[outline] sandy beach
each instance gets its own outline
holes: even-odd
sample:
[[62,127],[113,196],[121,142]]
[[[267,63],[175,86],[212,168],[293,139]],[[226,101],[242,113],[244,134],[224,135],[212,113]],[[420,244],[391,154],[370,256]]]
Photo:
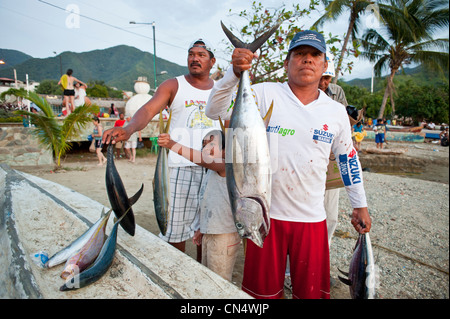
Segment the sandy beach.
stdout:
[[[448,236],[449,224],[449,148],[430,143],[397,143],[389,142],[387,149],[401,149],[405,151],[401,155],[375,154],[368,152],[361,152],[362,167],[372,167],[364,172],[364,180],[370,212],[373,220],[371,236],[379,279],[378,297],[384,299],[449,299],[449,240]],[[99,168],[95,154],[79,150],[70,152],[63,163],[64,170],[54,171],[52,166],[28,167],[11,167],[16,169],[63,185],[109,207],[105,184],[105,166]],[[159,233],[153,209],[153,199],[152,182],[156,158],[154,154],[137,157],[135,164],[123,159],[116,160],[116,165],[130,197],[144,184],[144,193],[133,208],[137,224],[155,234]],[[339,223],[330,248],[332,278],[336,279],[338,274],[337,266],[343,270],[347,270],[357,235],[350,223],[351,210],[345,190],[340,191]],[[348,287],[335,279],[331,291],[331,298],[340,299],[350,299]],[[241,283],[244,258],[242,248],[233,275],[233,283],[239,287]],[[187,245],[187,254],[195,258],[195,247],[190,240]],[[363,149],[368,150],[376,147],[372,141],[363,141]],[[385,169],[385,173],[380,173],[382,165]],[[289,290],[285,292],[289,299]]]

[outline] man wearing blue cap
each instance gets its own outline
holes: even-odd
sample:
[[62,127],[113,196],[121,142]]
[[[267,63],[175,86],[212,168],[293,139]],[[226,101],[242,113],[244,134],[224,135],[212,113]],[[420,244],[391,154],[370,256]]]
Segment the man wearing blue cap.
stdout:
[[[287,255],[289,256],[293,298],[330,298],[330,274],[328,242],[324,196],[327,166],[331,150],[337,155],[342,177],[345,183],[350,201],[354,209],[351,223],[358,232],[364,233],[370,231],[371,221],[368,211],[362,179],[361,167],[352,143],[351,131],[346,110],[340,103],[334,101],[319,89],[319,82],[327,67],[325,40],[320,33],[310,30],[296,33],[289,47],[289,51],[284,63],[288,78],[287,83],[260,83],[252,86],[256,101],[261,113],[265,115],[273,100],[273,112],[267,128],[272,166],[272,201],[270,211],[271,227],[261,249],[249,240],[246,252],[242,289],[256,298],[282,298]],[[228,119],[233,111],[228,111],[232,98],[232,94],[242,71],[250,68],[254,55],[250,50],[237,48],[232,54],[232,66],[215,86],[212,91],[206,107],[206,115],[214,119]],[[289,129],[290,134],[281,134]]]

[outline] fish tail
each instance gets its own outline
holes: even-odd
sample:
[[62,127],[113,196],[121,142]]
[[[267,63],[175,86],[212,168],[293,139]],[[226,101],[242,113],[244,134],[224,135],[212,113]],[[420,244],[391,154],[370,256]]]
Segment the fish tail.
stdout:
[[228,38],[235,48],[244,48],[248,49],[253,52],[255,52],[262,46],[279,27],[281,25],[282,21],[283,20],[278,20],[276,24],[262,35],[249,44],[245,43],[238,38],[221,22],[221,25],[224,32]]

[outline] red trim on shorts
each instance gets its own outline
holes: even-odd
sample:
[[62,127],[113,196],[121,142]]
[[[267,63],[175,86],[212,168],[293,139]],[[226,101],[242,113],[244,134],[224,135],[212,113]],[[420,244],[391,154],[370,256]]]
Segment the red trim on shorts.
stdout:
[[330,270],[328,240],[326,221],[311,223],[291,222],[271,219],[271,226],[269,234],[264,241],[263,248],[260,248],[248,239],[244,268],[244,275],[242,285],[242,289],[253,297],[261,299],[274,299],[283,297],[287,254],[289,254],[291,279],[293,292],[293,298],[304,299],[330,299]]

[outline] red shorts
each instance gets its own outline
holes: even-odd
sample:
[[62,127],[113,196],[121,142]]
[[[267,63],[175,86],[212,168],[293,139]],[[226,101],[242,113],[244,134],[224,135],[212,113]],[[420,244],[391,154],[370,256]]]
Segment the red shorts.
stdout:
[[326,221],[315,223],[290,222],[271,219],[270,231],[263,244],[263,248],[259,248],[251,240],[247,240],[247,244],[242,289],[253,297],[263,299],[274,299],[283,297],[284,284],[287,255],[289,254],[293,298],[304,299],[330,299],[330,270],[328,240]]

